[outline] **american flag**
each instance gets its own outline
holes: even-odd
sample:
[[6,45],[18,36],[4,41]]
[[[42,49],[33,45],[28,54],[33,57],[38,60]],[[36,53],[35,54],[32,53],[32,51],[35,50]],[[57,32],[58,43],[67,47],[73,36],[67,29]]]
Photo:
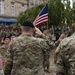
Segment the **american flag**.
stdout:
[[44,23],[48,22],[48,5],[46,3],[46,5],[41,11],[36,18],[33,23],[35,25],[33,26],[38,26]]

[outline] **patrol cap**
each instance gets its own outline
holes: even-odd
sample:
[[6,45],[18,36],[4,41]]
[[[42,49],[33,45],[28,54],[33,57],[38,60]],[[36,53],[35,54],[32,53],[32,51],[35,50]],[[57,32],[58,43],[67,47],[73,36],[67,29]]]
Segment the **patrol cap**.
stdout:
[[3,39],[4,41],[7,37],[8,38],[10,39],[10,35],[5,35]]
[[13,33],[9,35],[11,36],[9,37],[13,36],[15,36],[17,35]]
[[33,28],[34,28],[34,25],[29,21],[24,21],[22,24],[22,26],[27,26]]

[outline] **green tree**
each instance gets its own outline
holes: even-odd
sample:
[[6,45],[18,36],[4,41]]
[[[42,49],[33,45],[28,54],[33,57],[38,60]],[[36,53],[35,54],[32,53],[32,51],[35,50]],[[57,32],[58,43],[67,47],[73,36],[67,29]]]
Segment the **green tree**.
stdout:
[[72,15],[73,11],[72,13],[72,8],[70,6],[70,0],[62,0],[64,1],[63,5],[64,3],[64,24],[66,19],[66,21],[67,25],[71,26],[72,24],[72,18],[73,20]]
[[73,12],[72,16],[73,18],[73,22],[75,22],[75,3],[73,3]]
[[62,12],[64,9],[64,7],[62,3],[61,4],[61,0],[49,0],[48,4],[49,2],[49,25],[51,26],[52,25],[56,26],[61,25],[61,23],[63,18],[62,14],[63,16],[63,12]]
[[28,20],[32,22],[34,21],[40,11],[41,11],[45,4],[41,4],[41,5],[34,7],[30,8],[32,9],[27,9],[25,12],[21,13],[20,14],[17,18],[17,24],[21,23],[26,20]]
[[[60,26],[64,24],[65,24],[65,20],[68,26],[69,24],[71,26],[72,25],[73,17],[72,15],[74,15],[74,11],[70,6],[70,0],[48,0],[48,11],[49,17],[48,15],[49,21],[48,20],[49,27],[53,25],[54,26]],[[38,14],[42,9],[45,5],[46,4],[41,4],[41,5],[34,7],[30,9],[27,9],[25,12],[20,14],[17,18],[18,21],[17,24],[21,23],[26,20],[28,20],[32,22],[34,21]]]

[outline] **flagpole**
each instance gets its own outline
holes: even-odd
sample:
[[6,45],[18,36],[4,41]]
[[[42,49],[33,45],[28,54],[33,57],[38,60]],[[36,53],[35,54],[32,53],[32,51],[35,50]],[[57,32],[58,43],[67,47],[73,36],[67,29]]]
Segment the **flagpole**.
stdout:
[[48,21],[47,23],[47,31],[48,29]]

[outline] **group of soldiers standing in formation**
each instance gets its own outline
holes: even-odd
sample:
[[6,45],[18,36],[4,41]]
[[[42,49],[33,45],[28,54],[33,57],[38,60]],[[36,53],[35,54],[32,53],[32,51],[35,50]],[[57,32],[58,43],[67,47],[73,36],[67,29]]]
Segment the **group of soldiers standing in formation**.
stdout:
[[[49,69],[50,65],[49,67],[50,62],[49,61],[51,49],[52,50],[56,48],[55,53],[55,69],[56,75],[75,75],[75,33],[72,35],[68,37],[67,36],[68,30],[66,33],[66,31],[61,35],[57,41],[53,41],[52,39],[53,39],[52,35],[49,32],[49,30],[46,30],[42,33],[37,27],[33,27],[35,26],[30,22],[28,21],[24,21],[21,25],[21,36],[20,34],[17,38],[15,34],[12,34],[9,36],[6,35],[3,39],[4,40],[2,40],[4,44],[0,47],[0,75],[45,75],[45,70],[46,72],[50,72]],[[41,38],[37,38],[36,36],[37,35]]]

